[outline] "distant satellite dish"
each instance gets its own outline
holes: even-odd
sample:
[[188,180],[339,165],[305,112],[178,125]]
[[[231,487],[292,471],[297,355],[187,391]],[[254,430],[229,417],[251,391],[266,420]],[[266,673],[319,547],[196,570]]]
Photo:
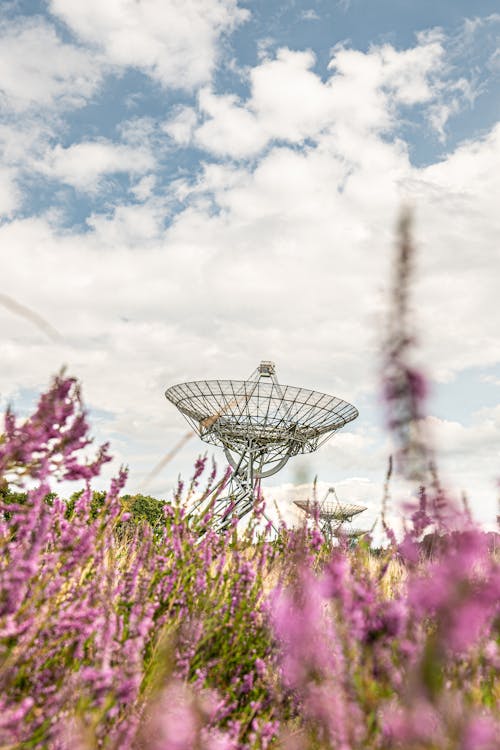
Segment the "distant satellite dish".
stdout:
[[[347,522],[351,524],[353,517],[366,510],[366,506],[357,505],[350,503],[341,503],[338,498],[334,487],[329,487],[323,501],[311,500],[297,500],[293,503],[308,515],[316,519],[324,536],[329,539],[343,535],[354,540],[368,532],[359,529],[344,526]],[[333,495],[333,499],[329,500],[330,495]]]
[[274,362],[262,361],[247,380],[201,380],[171,386],[165,393],[166,398],[176,406],[203,441],[222,447],[233,472],[226,496],[217,500],[217,512],[220,529],[227,528],[234,514],[241,518],[251,511],[260,491],[260,481],[279,472],[292,456],[313,452],[337,431],[358,416],[357,408],[341,399],[311,390],[278,384]]

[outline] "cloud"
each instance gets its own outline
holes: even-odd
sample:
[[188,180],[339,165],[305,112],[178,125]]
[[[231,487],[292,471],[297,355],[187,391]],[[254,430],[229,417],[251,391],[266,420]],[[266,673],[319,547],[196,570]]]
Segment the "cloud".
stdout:
[[491,410],[481,411],[475,415],[471,424],[464,425],[456,421],[428,417],[426,421],[442,456],[452,456],[456,459],[463,460],[469,458],[474,461],[480,460],[481,455],[487,454],[498,459],[500,455],[500,404]]
[[142,174],[154,168],[155,161],[151,153],[146,149],[132,148],[128,146],[114,143],[102,139],[97,141],[90,141],[77,143],[65,148],[58,145],[46,154],[43,161],[37,165],[39,171],[52,179],[56,179],[77,189],[82,191],[95,192],[99,187],[100,181],[104,176],[117,173]]
[[467,424],[454,420],[443,419],[431,416],[426,419],[426,426],[436,448],[438,470],[441,482],[452,499],[460,506],[462,493],[466,493],[473,516],[490,524],[494,521],[498,490],[498,473],[496,469],[500,459],[500,404],[489,410],[481,410],[471,416]]
[[498,49],[492,53],[488,61],[488,65],[493,72],[500,72],[500,49]]
[[101,83],[103,70],[100,56],[87,50],[62,41],[51,24],[39,17],[22,18],[15,22],[3,23],[0,27],[0,100],[3,110],[20,113],[33,108],[48,107],[74,108],[82,106],[96,91]]
[[149,174],[139,180],[131,189],[131,193],[135,196],[137,200],[141,201],[145,201],[152,196],[156,183],[156,178],[154,174]]
[[10,217],[27,202],[21,187],[22,182],[32,178],[34,162],[41,159],[49,144],[62,125],[62,117],[70,110],[84,107],[98,91],[107,68],[99,54],[64,41],[53,26],[45,18],[36,16],[18,18],[13,21],[0,23],[0,146],[2,153],[2,166],[0,176],[0,215]]
[[10,217],[20,204],[21,200],[21,194],[15,180],[16,174],[15,170],[5,167],[0,167],[0,216],[6,217]]
[[349,430],[336,433],[323,449],[325,461],[329,460],[337,473],[348,474],[355,474],[359,469],[359,457],[363,455],[363,468],[365,472],[380,472],[385,465],[391,451],[389,441],[376,429],[372,427],[368,428],[364,423],[359,421],[350,426]]
[[22,169],[31,158],[34,146],[40,138],[40,131],[36,128],[26,128],[26,123],[22,124],[18,128],[13,124],[8,125],[0,123],[0,149],[2,153],[2,164],[0,168],[0,218],[5,219],[13,218],[22,207],[26,196],[19,185],[19,179],[22,173]]
[[234,95],[217,95],[205,88],[199,95],[199,109],[205,121],[193,131],[195,143],[211,153],[239,158],[255,156],[273,140],[301,144],[326,132],[353,131],[362,135],[387,132],[397,126],[396,114],[400,106],[433,105],[432,125],[441,130],[450,112],[437,114],[436,106],[444,106],[441,100],[444,47],[439,34],[420,34],[417,46],[406,50],[397,50],[389,45],[371,48],[367,53],[342,47],[336,49],[329,65],[330,77],[324,83],[314,71],[315,57],[311,51],[294,51],[285,48],[279,49],[274,59],[265,59],[249,72],[251,96],[243,103]]
[[[132,248],[139,244],[149,246],[153,243],[161,241],[166,211],[165,204],[153,198],[149,200],[142,198],[142,205],[116,205],[111,213],[93,213],[87,219],[87,225],[94,230],[94,237],[99,238],[99,242],[105,247],[112,249],[117,246]],[[136,196],[140,199],[135,188]]]
[[144,0],[132,3],[127,0],[115,0],[103,3],[99,0],[51,0],[49,5],[51,12],[64,22],[85,43],[95,46],[112,65],[137,68],[157,81],[163,86],[189,90],[209,81],[219,56],[218,43],[222,35],[231,31],[249,17],[249,12],[237,6],[237,0],[185,0],[181,3],[171,0]]
[[164,132],[172,138],[175,142],[181,146],[187,146],[191,142],[194,129],[198,120],[197,112],[193,107],[183,106],[179,106],[174,112],[171,118],[163,124],[162,128]]
[[307,9],[303,11],[302,11],[300,16],[302,20],[311,21],[316,21],[320,20],[320,17],[317,12],[313,9]]
[[[413,195],[419,207],[417,222],[419,257],[418,315],[424,330],[422,355],[432,366],[433,375],[450,376],[467,366],[479,366],[498,361],[496,295],[497,175],[498,134],[494,129],[487,138],[463,146],[439,164],[420,170],[411,167],[399,145],[372,140],[357,146],[357,162],[346,162],[328,136],[314,149],[275,148],[261,158],[256,168],[236,169],[228,165],[208,165],[195,188],[178,184],[187,206],[164,228],[168,204],[152,196],[139,205],[119,205],[88,217],[89,233],[58,233],[47,220],[16,220],[0,229],[1,245],[10,249],[5,272],[18,299],[34,298],[34,308],[53,307],[47,318],[58,321],[67,305],[86,326],[73,328],[77,339],[90,337],[111,365],[114,359],[128,381],[128,354],[140,340],[144,369],[154,368],[160,352],[169,351],[170,376],[245,376],[262,357],[274,358],[287,381],[336,393],[353,402],[373,390],[381,292],[387,278],[393,238],[392,226],[402,194]],[[76,145],[74,161],[60,148],[53,159],[53,174],[76,185],[91,186],[107,169],[151,169],[147,158],[142,165],[133,152],[118,153],[108,144],[95,155],[93,144],[88,157]],[[74,361],[88,374],[83,348]],[[34,287],[29,278],[47,278],[45,289]],[[17,377],[22,383],[22,349],[20,345]],[[113,388],[108,394],[111,409],[119,397]],[[40,362],[41,371],[57,361],[44,357]],[[117,323],[121,314],[131,321],[125,325]],[[106,395],[96,405],[105,408]],[[94,302],[88,310],[90,288]],[[92,331],[102,332],[94,342]]]
[[465,367],[490,366],[499,362],[498,334],[499,316],[496,305],[498,264],[499,260],[495,239],[500,232],[500,218],[496,209],[496,196],[500,190],[500,174],[493,167],[500,155],[500,125],[496,125],[484,137],[461,144],[451,155],[432,165],[413,172],[414,182],[412,188],[415,203],[418,207],[417,238],[420,249],[420,283],[416,293],[420,325],[425,334],[425,356],[437,378],[445,381]]

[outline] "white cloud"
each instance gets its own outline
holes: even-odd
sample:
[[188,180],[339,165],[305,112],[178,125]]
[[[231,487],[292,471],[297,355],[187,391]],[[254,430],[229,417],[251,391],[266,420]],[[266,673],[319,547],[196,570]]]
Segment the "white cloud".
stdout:
[[149,201],[144,200],[141,205],[130,205],[116,206],[110,214],[92,214],[87,220],[87,224],[94,230],[102,245],[111,249],[117,246],[128,247],[141,243],[143,246],[150,245],[152,241],[158,241],[161,237],[165,215],[165,205],[153,199]]
[[[316,139],[327,130],[341,137],[344,131],[354,131],[363,136],[388,130],[396,124],[396,112],[399,105],[436,104],[443,86],[438,76],[444,71],[442,39],[436,34],[420,35],[417,46],[400,52],[389,45],[373,48],[367,53],[341,47],[337,48],[330,63],[331,77],[325,82],[312,70],[316,59],[311,51],[301,52],[279,49],[274,59],[265,59],[249,73],[251,95],[246,102],[241,102],[233,95],[216,95],[207,88],[200,93],[199,107],[206,120],[194,131],[194,140],[200,146],[218,155],[228,155],[238,158],[256,155],[273,139],[302,144],[306,139]],[[445,120],[434,113],[433,124],[442,129]]]
[[0,102],[4,111],[9,110],[21,112],[34,107],[60,107],[69,108],[82,106],[97,89],[101,81],[102,67],[100,56],[86,50],[64,42],[59,38],[53,26],[38,17],[0,25]]
[[39,145],[45,142],[45,129],[38,123],[27,117],[18,122],[0,123],[0,151],[2,155],[2,164],[0,168],[0,216],[4,218],[11,218],[21,206],[25,197],[19,185],[19,178],[23,175],[23,170],[32,159]]
[[499,360],[498,331],[500,316],[497,305],[499,262],[496,239],[500,233],[500,217],[497,210],[497,196],[500,191],[500,174],[494,166],[500,158],[500,124],[483,138],[463,144],[445,159],[433,165],[413,172],[413,196],[418,209],[417,238],[420,249],[419,258],[420,283],[416,291],[416,301],[425,343],[424,354],[435,376],[446,381],[455,373],[467,367],[495,365]]
[[198,120],[198,117],[195,109],[191,107],[182,106],[177,109],[169,120],[163,124],[162,129],[168,135],[177,143],[182,146],[186,146],[191,142],[193,132]]
[[498,489],[498,467],[500,460],[500,404],[489,410],[482,410],[473,415],[467,424],[452,420],[430,417],[426,418],[426,426],[436,448],[437,462],[441,482],[452,498],[460,505],[462,492],[467,495],[473,516],[479,519],[490,523],[494,520]]
[[90,141],[77,143],[65,148],[58,145],[45,155],[44,160],[36,165],[39,171],[49,177],[73,186],[79,190],[92,192],[98,189],[101,178],[106,175],[120,173],[141,174],[154,168],[155,161],[151,153],[146,149],[133,148],[128,146],[110,142],[103,139],[98,141]]
[[201,111],[210,118],[196,130],[195,139],[197,144],[216,154],[243,157],[255,154],[263,148],[270,138],[254,114],[243,107],[237,105],[237,99],[234,95],[216,96],[209,90],[205,90],[201,93],[199,102]]
[[438,134],[439,139],[443,144],[446,140],[445,128],[446,124],[452,115],[458,113],[460,106],[458,100],[454,100],[450,103],[439,103],[429,109],[429,121],[434,129]]
[[492,208],[495,198],[494,190],[500,186],[500,178],[498,170],[492,169],[491,160],[495,158],[500,149],[500,122],[481,138],[460,144],[453,153],[440,161],[427,167],[421,171],[422,179],[427,179],[455,197],[467,197],[471,200],[477,200],[478,190],[483,193],[482,197],[488,201],[488,208]]
[[500,23],[500,13],[493,13],[489,15],[481,17],[477,16],[473,18],[465,18],[463,26],[463,38],[467,40],[469,43],[473,41],[476,31],[483,27],[495,24]]
[[311,21],[316,21],[320,20],[320,17],[317,12],[313,9],[309,9],[302,11],[301,18],[302,20]]
[[0,146],[3,166],[0,181],[0,213],[8,217],[21,205],[23,197],[19,185],[22,179],[31,176],[34,162],[38,161],[61,126],[63,113],[68,110],[84,106],[98,90],[106,68],[100,55],[62,40],[53,26],[41,17],[21,17],[14,21],[0,23]]
[[131,193],[135,196],[137,200],[145,201],[152,196],[156,183],[156,178],[154,174],[150,174],[140,179],[131,189]]
[[460,112],[465,103],[472,107],[476,98],[481,92],[481,87],[476,87],[464,78],[460,78],[452,84],[448,84],[448,96],[446,100],[439,100],[428,108],[428,118],[429,122],[436,132],[441,143],[445,143],[447,135],[446,130],[446,126],[450,118]]
[[14,170],[0,166],[0,216],[8,217],[12,215],[15,209],[17,209],[21,200],[21,193],[16,183],[15,178],[16,174]]
[[455,461],[470,461],[469,469],[473,467],[473,462],[478,462],[485,458],[493,458],[497,464],[500,459],[500,402],[496,407],[481,410],[472,415],[470,423],[465,425],[460,422],[432,417],[426,418],[426,424],[442,457],[450,457]]
[[500,72],[500,49],[498,49],[492,53],[489,59],[488,63],[488,67],[494,72]]
[[233,29],[248,17],[248,11],[237,6],[237,0],[184,0],[180,3],[175,0],[142,0],[136,3],[125,0],[85,0],[50,0],[50,10],[84,41],[93,45],[104,54],[110,63],[121,66],[138,68],[165,86],[183,89],[191,89],[210,80],[219,55],[218,42],[221,36]]
[[350,426],[348,430],[336,433],[323,449],[325,462],[330,461],[336,472],[351,474],[359,472],[359,457],[363,455],[363,470],[368,473],[379,472],[384,466],[391,451],[389,441],[377,430],[372,427],[368,428],[362,423],[357,422]]
[[[284,148],[274,149],[261,159],[256,170],[208,165],[187,209],[176,216],[167,231],[162,228],[167,205],[147,197],[141,206],[117,206],[112,213],[94,214],[88,221],[94,232],[60,238],[44,222],[18,221],[2,228],[2,246],[13,250],[8,266],[12,286],[22,300],[34,294],[41,306],[44,298],[20,269],[30,266],[38,278],[46,261],[64,255],[70,265],[54,270],[52,297],[81,311],[89,326],[87,330],[111,331],[109,316],[114,308],[137,322],[126,326],[119,339],[131,336],[140,320],[145,341],[147,326],[175,324],[178,333],[168,341],[176,349],[181,339],[189,342],[174,369],[181,376],[229,374],[242,377],[265,355],[276,359],[286,380],[329,391],[353,401],[374,388],[374,361],[381,288],[386,284],[395,215],[403,182],[418,204],[419,265],[422,279],[419,289],[418,313],[425,326],[425,351],[434,372],[456,372],[464,367],[498,361],[494,238],[497,232],[495,151],[498,147],[495,130],[486,140],[464,146],[440,164],[425,170],[412,170],[399,147],[373,140],[358,150],[358,164],[345,164],[327,138],[316,148],[300,152]],[[53,172],[77,185],[90,185],[106,170],[130,168],[136,154],[105,150],[105,157],[85,158],[76,145],[76,167],[61,149]],[[91,278],[96,300],[89,315],[87,290],[77,285],[77,279]],[[145,352],[144,368],[157,360],[158,350],[153,346]],[[197,361],[197,347],[205,348],[214,346],[207,361]],[[115,308],[101,305],[112,283]],[[109,258],[97,261],[97,248],[109,251]],[[62,314],[58,304],[49,318]],[[104,349],[111,354],[114,345],[107,342]],[[149,172],[147,158],[141,168]]]
[[207,90],[201,92],[199,102],[201,111],[208,118],[195,132],[196,142],[211,152],[239,157],[255,155],[272,139],[281,139],[296,143],[317,135],[320,130],[332,121],[336,105],[329,85],[325,85],[311,69],[314,64],[314,55],[310,52],[294,52],[281,48],[274,60],[266,60],[250,71],[252,96],[248,102],[240,104],[234,96],[217,96]]

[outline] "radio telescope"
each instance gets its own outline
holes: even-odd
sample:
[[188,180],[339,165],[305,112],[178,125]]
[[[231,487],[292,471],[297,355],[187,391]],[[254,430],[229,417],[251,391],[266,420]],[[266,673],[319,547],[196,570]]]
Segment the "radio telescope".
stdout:
[[[344,524],[352,522],[353,517],[366,510],[366,506],[363,506],[350,503],[341,503],[338,498],[334,487],[330,487],[327,492],[322,502],[307,500],[297,500],[293,503],[308,515],[314,517],[318,521],[321,531],[326,538],[331,539],[336,536],[345,536],[354,540],[366,533],[364,530],[353,528],[346,528]],[[333,496],[333,500],[328,499],[331,493]]]
[[225,529],[231,522],[231,518],[234,514],[240,519],[250,512],[259,496],[261,480],[279,472],[292,456],[313,452],[337,431],[358,416],[357,408],[341,399],[311,390],[278,384],[274,362],[262,361],[247,380],[201,380],[171,386],[165,393],[166,398],[176,406],[203,441],[222,447],[233,472],[225,496],[216,499],[216,513],[219,529]]

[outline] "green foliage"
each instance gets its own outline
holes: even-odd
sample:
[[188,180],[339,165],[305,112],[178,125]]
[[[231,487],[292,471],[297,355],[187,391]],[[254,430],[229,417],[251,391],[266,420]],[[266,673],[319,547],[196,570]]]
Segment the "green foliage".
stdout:
[[[130,519],[133,523],[140,524],[144,522],[148,523],[153,530],[165,526],[165,508],[166,502],[148,495],[138,494],[134,495],[126,494],[118,498],[125,512],[130,513]],[[0,502],[4,505],[26,505],[28,493],[14,489],[6,484],[0,486]],[[89,511],[89,519],[94,520],[98,517],[105,505],[107,495],[106,491],[93,491]],[[76,501],[83,495],[83,489],[73,493],[66,501],[66,510],[65,517],[70,520],[73,515]],[[45,497],[45,502],[51,506],[57,494],[51,491]]]
[[[8,509],[8,505],[15,506],[21,506],[27,504],[28,493],[14,489],[5,483],[3,484],[0,483],[0,503],[3,507],[3,514],[5,519],[7,520],[11,518],[11,513]],[[44,496],[44,502],[51,507],[58,493],[50,492]]]
[[151,527],[154,530],[165,526],[165,501],[159,500],[151,496],[139,494],[134,495],[124,494],[120,499],[125,511],[129,512],[133,521],[139,523],[144,521],[148,523]]

